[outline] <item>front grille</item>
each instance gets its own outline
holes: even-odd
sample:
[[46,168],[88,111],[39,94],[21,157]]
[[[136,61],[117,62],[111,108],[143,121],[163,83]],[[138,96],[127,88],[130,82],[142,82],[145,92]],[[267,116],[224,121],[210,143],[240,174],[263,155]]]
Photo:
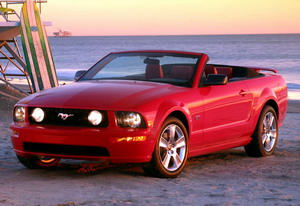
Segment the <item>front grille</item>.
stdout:
[[[32,111],[36,108],[34,107],[30,107],[28,108],[29,116],[29,121],[31,124],[50,125],[72,126],[93,127],[107,127],[108,125],[108,120],[106,111],[100,111],[103,117],[102,121],[99,125],[95,126],[91,124],[88,120],[88,114],[93,110],[75,109],[51,108],[42,108],[45,113],[45,116],[42,122],[37,122],[31,117]],[[68,117],[64,119],[62,115],[68,115]]]
[[85,156],[87,156],[108,157],[109,153],[107,149],[103,147],[82,146],[66,145],[51,144],[33,143],[24,143],[23,146],[24,150],[29,152],[33,152],[51,154],[64,155]]

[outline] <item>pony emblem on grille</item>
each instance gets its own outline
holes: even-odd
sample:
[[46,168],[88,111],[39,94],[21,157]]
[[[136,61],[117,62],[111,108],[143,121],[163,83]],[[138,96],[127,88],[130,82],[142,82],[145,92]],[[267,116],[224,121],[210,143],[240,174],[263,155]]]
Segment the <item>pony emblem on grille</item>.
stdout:
[[59,113],[57,117],[59,117],[63,120],[65,120],[70,117],[75,115],[73,114],[69,114]]

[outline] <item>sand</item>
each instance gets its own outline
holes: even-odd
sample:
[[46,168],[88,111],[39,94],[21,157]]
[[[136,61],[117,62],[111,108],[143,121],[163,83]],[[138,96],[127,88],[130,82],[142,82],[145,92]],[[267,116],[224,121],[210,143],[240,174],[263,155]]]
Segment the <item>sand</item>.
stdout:
[[0,205],[51,205],[62,206],[97,205],[300,205],[300,112],[300,104],[296,101],[291,102],[289,112],[281,129],[276,152],[274,156],[263,158],[253,158],[246,155],[243,148],[238,148],[189,159],[187,166],[181,175],[175,179],[160,179],[147,176],[138,165],[111,165],[95,162],[64,160],[57,168],[45,170],[30,170],[23,167],[17,160],[11,146],[9,125],[12,121],[11,110],[16,100],[0,95]]

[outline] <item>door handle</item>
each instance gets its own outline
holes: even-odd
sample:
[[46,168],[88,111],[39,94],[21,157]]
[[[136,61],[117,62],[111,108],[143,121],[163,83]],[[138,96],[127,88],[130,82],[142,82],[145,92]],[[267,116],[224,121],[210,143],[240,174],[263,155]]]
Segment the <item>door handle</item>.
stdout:
[[244,96],[248,94],[248,92],[242,89],[239,93],[241,96]]

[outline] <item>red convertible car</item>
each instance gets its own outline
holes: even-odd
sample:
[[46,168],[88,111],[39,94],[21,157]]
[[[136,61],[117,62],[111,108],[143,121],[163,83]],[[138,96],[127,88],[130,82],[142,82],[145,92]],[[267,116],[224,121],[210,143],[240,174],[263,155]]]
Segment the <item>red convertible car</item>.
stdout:
[[278,138],[278,129],[282,124],[286,114],[287,106],[287,88],[284,80],[275,70],[262,68],[208,64],[209,57],[203,53],[171,51],[130,51],[112,53],[106,56],[87,71],[79,71],[76,75],[76,80],[75,84],[66,85],[36,93],[23,99],[16,104],[14,109],[11,140],[19,161],[28,168],[44,168],[56,166],[61,159],[105,160],[115,163],[141,163],[146,173],[159,177],[176,177],[181,173],[189,157],[197,156],[235,147],[244,146],[247,153],[253,157],[273,155]]

